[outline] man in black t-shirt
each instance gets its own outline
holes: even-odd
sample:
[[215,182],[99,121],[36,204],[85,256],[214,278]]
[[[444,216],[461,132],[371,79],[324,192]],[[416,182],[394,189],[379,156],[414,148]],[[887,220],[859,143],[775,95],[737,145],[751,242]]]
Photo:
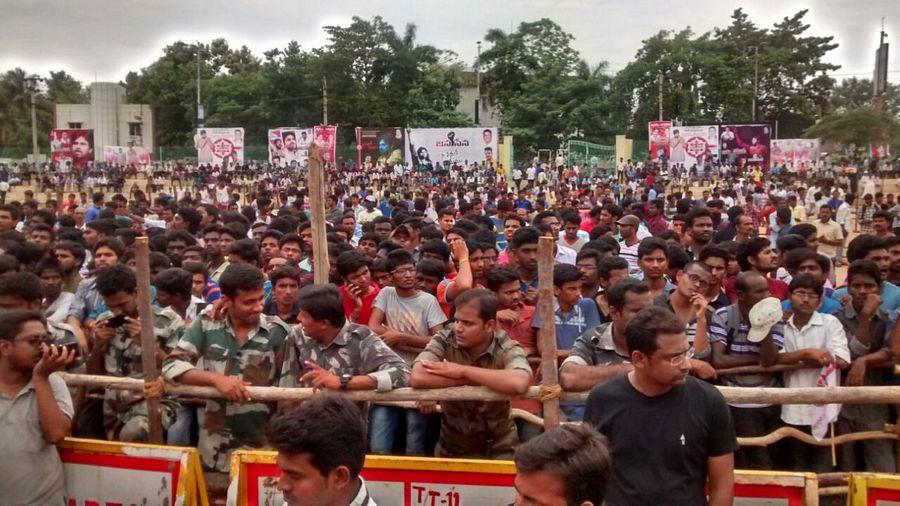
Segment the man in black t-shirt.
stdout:
[[709,505],[731,505],[733,498],[733,453],[738,447],[729,409],[722,395],[712,386],[689,375],[692,351],[684,332],[684,324],[664,307],[649,307],[636,314],[625,329],[626,342],[634,370],[599,385],[592,390],[587,400],[584,421],[594,426],[610,440],[614,467],[606,498],[606,505],[707,504],[706,483],[709,479]]

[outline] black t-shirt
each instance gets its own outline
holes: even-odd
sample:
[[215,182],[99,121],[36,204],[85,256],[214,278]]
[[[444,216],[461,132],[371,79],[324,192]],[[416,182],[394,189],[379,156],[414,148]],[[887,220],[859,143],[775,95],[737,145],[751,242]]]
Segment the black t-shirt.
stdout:
[[606,505],[706,505],[707,458],[734,452],[738,446],[729,408],[721,394],[711,385],[688,375],[687,382],[657,397],[647,397],[634,388],[625,374],[596,386],[587,399],[584,421],[594,426],[610,440],[614,473],[606,494]]

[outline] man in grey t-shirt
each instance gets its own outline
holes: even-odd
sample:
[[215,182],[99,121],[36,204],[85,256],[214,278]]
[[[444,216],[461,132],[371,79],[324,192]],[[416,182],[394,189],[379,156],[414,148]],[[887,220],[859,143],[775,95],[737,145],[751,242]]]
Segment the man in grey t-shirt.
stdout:
[[41,314],[35,311],[13,310],[0,314],[0,446],[3,450],[3,458],[0,462],[0,488],[4,503],[11,499],[17,504],[64,504],[65,485],[62,462],[54,445],[68,435],[74,410],[70,394],[63,380],[52,373],[62,368],[75,357],[75,352],[64,347],[48,346],[49,337]]
[[[393,251],[387,255],[387,270],[391,275],[393,286],[383,288],[375,298],[368,326],[410,365],[416,356],[430,341],[432,335],[440,331],[447,319],[435,297],[416,288],[416,268],[410,252],[401,249]],[[405,416],[407,428],[406,453],[412,455],[422,455],[425,451],[425,416],[417,409],[407,409],[389,406],[373,405],[370,414],[370,444],[372,452],[378,454],[391,453],[396,429],[401,415]]]

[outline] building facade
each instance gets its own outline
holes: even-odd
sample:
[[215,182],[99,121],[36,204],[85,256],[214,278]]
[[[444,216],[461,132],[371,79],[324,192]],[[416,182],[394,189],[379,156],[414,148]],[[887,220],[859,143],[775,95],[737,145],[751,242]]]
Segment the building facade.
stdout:
[[126,100],[125,88],[117,83],[92,83],[90,87],[90,104],[55,104],[54,128],[80,128],[93,130],[95,161],[103,161],[104,146],[143,146],[153,153],[154,149],[154,125],[151,107],[146,104],[129,104]]

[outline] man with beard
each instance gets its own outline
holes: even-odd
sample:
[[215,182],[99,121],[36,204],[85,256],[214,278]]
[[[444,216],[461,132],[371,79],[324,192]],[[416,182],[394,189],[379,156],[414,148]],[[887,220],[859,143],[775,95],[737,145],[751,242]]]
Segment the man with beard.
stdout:
[[[662,294],[654,299],[654,305],[666,308],[676,315],[684,325],[684,331],[688,341],[692,345],[694,354],[699,358],[707,360],[710,354],[708,334],[708,323],[713,314],[704,295],[712,281],[712,275],[706,265],[698,261],[692,261],[676,274],[676,289]],[[692,372],[705,379],[715,377],[715,373],[708,363],[701,360],[691,359]]]
[[519,272],[520,290],[523,294],[523,303],[534,306],[537,296],[537,253],[540,234],[536,227],[527,226],[517,230],[510,240],[508,248],[514,259],[514,264]]
[[746,243],[751,239],[753,232],[753,220],[749,215],[741,213],[743,214],[738,215],[735,221],[735,235],[733,240],[738,243]]
[[74,138],[72,143],[73,167],[78,168],[85,168],[93,159],[93,151],[91,135],[88,131],[80,131]]
[[63,290],[74,294],[81,279],[79,272],[85,259],[85,249],[81,244],[70,241],[59,241],[54,248],[54,254],[63,272]]
[[191,234],[184,230],[172,230],[167,233],[166,254],[171,261],[173,266],[178,267],[182,264],[182,254],[187,247],[196,245],[196,241]]
[[[784,301],[789,297],[788,285],[783,281],[771,277],[771,272],[777,268],[777,255],[770,245],[769,239],[762,237],[757,237],[739,246],[736,257],[742,271],[754,271],[765,277],[769,287],[770,295]],[[738,300],[738,293],[734,282],[729,282],[729,286],[726,286],[726,292],[730,300],[734,302]]]
[[896,236],[885,238],[885,243],[888,249],[891,259],[889,274],[886,281],[896,285],[900,282],[900,237]]
[[[80,344],[86,349],[88,344],[82,328],[87,327],[97,317],[95,313],[104,303],[103,299],[96,286],[96,276],[84,279],[80,282],[76,290],[75,297],[70,306],[66,322],[72,327],[75,332]],[[95,274],[98,275],[111,266],[116,265],[125,251],[125,246],[116,238],[104,238],[97,242],[94,251]]]
[[286,164],[290,164],[290,162],[298,160],[297,144],[296,135],[293,131],[287,131],[282,135],[284,144],[282,153],[283,157],[283,162]]
[[714,229],[713,224],[712,215],[709,209],[705,207],[696,207],[686,215],[683,227],[684,232],[690,239],[686,249],[687,253],[694,259],[698,259],[702,249],[710,243]]

